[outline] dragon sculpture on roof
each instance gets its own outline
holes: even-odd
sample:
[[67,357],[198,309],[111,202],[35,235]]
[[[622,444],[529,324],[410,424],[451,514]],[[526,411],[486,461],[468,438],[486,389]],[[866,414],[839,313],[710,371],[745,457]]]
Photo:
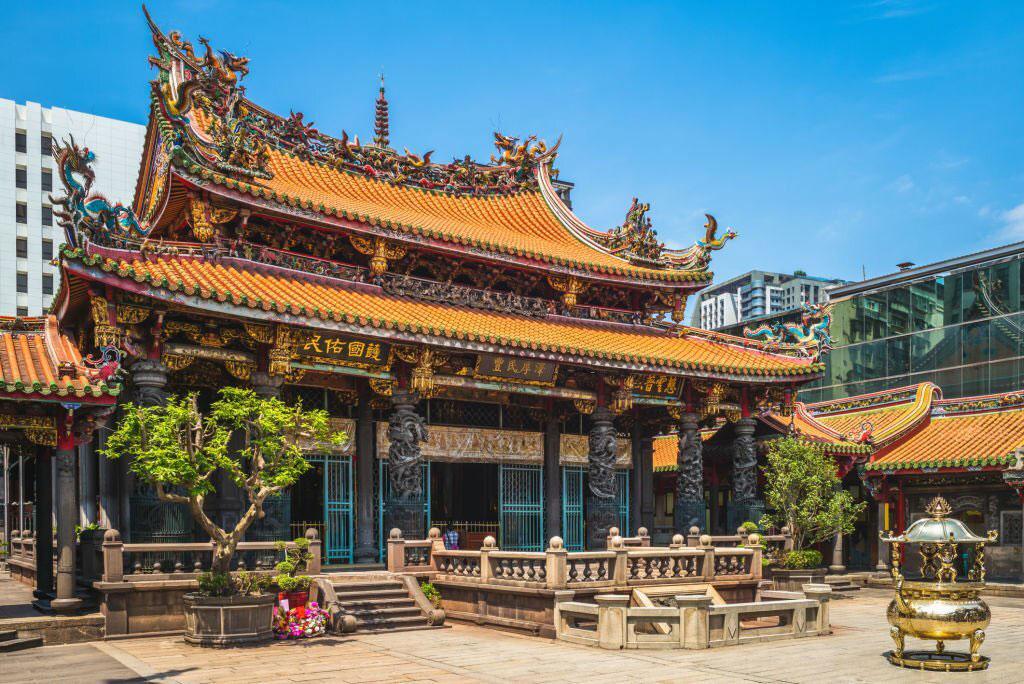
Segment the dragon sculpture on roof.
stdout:
[[817,359],[832,349],[832,339],[829,331],[831,319],[832,304],[806,305],[801,306],[800,320],[796,322],[782,322],[773,324],[763,323],[753,327],[744,327],[744,337],[762,341],[774,348],[785,346],[793,348],[808,356]]

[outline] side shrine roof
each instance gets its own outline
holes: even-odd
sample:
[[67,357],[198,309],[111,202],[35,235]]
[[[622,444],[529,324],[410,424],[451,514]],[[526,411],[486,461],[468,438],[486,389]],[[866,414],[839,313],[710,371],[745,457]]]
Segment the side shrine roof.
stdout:
[[88,402],[116,396],[121,388],[117,381],[108,384],[109,373],[116,365],[92,368],[84,362],[75,344],[58,330],[57,319],[53,316],[40,317],[0,317],[0,399],[31,400],[83,400]]
[[71,278],[99,281],[136,294],[222,315],[290,323],[400,341],[430,341],[441,346],[562,358],[566,361],[669,373],[686,371],[739,380],[800,381],[820,373],[823,365],[808,359],[764,352],[754,342],[693,329],[671,332],[648,326],[592,321],[549,314],[537,316],[423,301],[387,294],[380,286],[309,274],[228,257],[211,260],[195,256],[166,255],[141,257],[138,252],[94,247],[62,250],[62,266]]
[[339,139],[320,132],[298,112],[286,117],[276,115],[249,101],[240,82],[248,72],[248,59],[212,47],[202,38],[205,54],[175,32],[165,34],[149,20],[158,54],[150,60],[159,73],[152,85],[152,107],[145,152],[134,203],[140,237],[159,236],[163,227],[180,220],[188,193],[200,188],[218,198],[246,204],[256,213],[291,216],[297,221],[408,242],[420,242],[437,249],[470,253],[478,257],[513,261],[535,268],[594,277],[608,277],[698,289],[712,280],[708,269],[712,252],[737,235],[730,230],[718,236],[715,220],[710,217],[703,238],[687,249],[673,250],[660,243],[647,215],[650,206],[634,199],[623,224],[608,231],[593,230],[571,212],[552,187],[553,161],[558,150],[531,136],[522,140],[495,133],[496,155],[486,164],[466,158],[446,163],[431,162],[431,153],[400,153],[388,147],[387,122],[373,144],[363,144],[343,131]]

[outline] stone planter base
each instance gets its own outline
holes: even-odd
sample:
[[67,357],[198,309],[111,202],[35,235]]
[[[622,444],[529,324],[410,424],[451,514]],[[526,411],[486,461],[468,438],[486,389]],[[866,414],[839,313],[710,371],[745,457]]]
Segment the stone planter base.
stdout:
[[272,640],[273,611],[277,597],[273,594],[256,596],[206,597],[191,593],[183,595],[183,605],[185,617],[185,641],[191,644],[210,647],[228,647],[260,643]]
[[776,590],[801,592],[803,584],[824,584],[827,571],[826,567],[803,569],[789,569],[770,567],[770,578],[774,581]]

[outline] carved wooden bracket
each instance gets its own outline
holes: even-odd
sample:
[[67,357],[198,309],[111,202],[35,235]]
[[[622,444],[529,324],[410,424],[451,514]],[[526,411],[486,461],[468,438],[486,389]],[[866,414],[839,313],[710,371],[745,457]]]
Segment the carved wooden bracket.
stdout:
[[548,276],[548,281],[552,288],[559,292],[563,293],[562,300],[567,307],[572,307],[576,305],[577,301],[577,296],[586,289],[586,283],[573,276]]
[[407,254],[407,247],[394,244],[381,237],[367,237],[355,235],[348,235],[354,248],[361,253],[370,257],[370,271],[372,276],[379,276],[387,271],[388,261],[402,258]]
[[193,195],[190,199],[189,216],[189,221],[194,237],[201,242],[210,242],[219,231],[218,227],[234,219],[238,214],[237,209],[217,207],[197,196]]

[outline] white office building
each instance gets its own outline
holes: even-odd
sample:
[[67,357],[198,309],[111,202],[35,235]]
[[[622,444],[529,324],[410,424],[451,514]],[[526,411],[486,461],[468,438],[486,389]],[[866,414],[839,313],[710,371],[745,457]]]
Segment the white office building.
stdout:
[[112,201],[130,205],[134,193],[145,135],[145,126],[55,107],[47,108],[33,102],[21,104],[0,98],[0,315],[40,315],[48,309],[59,282],[59,270],[50,264],[63,240],[63,232],[54,219],[49,194],[63,194],[63,186],[54,167],[50,146],[51,139],[64,140],[71,134],[79,146],[87,147],[96,154],[97,162],[94,166],[105,196]]
[[751,320],[797,310],[804,304],[813,305],[827,300],[826,287],[846,282],[842,280],[809,276],[801,270],[790,274],[754,270],[707,288],[698,294],[697,303],[691,318],[691,325],[710,330],[719,330],[739,325]]

